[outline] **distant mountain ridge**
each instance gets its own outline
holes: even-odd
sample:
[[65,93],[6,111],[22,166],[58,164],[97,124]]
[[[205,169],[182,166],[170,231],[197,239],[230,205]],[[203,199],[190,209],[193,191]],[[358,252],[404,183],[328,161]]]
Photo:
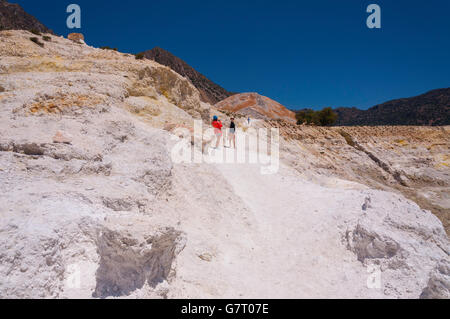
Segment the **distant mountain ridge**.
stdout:
[[44,33],[49,33],[54,34],[54,32],[48,28],[39,21],[33,16],[29,14],[18,4],[13,4],[8,2],[4,0],[0,0],[0,31],[5,30],[26,30],[30,31],[35,30]]
[[335,126],[371,126],[398,125],[439,126],[450,125],[450,88],[443,88],[430,91],[424,94],[418,96],[393,100],[377,105],[367,110],[362,110],[355,107],[340,107],[333,110],[339,116]]
[[430,91],[424,94],[415,97],[398,99],[377,105],[365,111],[354,108],[339,108],[335,110],[339,117],[337,125],[343,126],[366,125],[418,125],[433,126],[450,125],[450,88],[443,88]]
[[167,66],[179,74],[189,79],[192,83],[200,92],[202,101],[209,103],[213,105],[222,100],[223,100],[235,94],[230,92],[229,92],[217,84],[207,78],[185,62],[171,53],[159,47],[156,47],[151,50],[143,52],[145,58],[153,60],[163,65]]

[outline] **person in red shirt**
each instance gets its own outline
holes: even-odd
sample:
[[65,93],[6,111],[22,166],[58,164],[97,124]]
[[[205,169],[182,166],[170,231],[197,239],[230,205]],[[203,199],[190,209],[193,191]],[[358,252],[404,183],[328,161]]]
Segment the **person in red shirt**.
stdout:
[[215,148],[217,149],[219,146],[222,136],[222,129],[223,125],[216,115],[215,117],[214,115],[212,125],[214,128],[214,132],[216,136],[217,140]]

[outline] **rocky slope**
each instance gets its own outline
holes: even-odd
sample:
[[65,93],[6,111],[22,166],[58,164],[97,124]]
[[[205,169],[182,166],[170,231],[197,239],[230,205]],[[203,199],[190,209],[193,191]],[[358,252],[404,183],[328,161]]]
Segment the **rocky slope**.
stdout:
[[53,32],[31,15],[24,11],[22,7],[18,4],[9,3],[5,0],[0,0],[0,30],[27,30],[29,31],[34,30],[45,33],[53,33]]
[[339,108],[335,110],[339,117],[336,124],[341,126],[366,125],[422,125],[429,126],[450,125],[450,88],[446,88],[431,91],[419,96],[395,100],[384,103],[363,111],[355,108]]
[[234,95],[216,104],[216,108],[225,111],[237,113],[259,119],[282,119],[288,121],[295,121],[295,113],[287,109],[279,103],[256,93],[243,93]]
[[[301,128],[282,121],[255,120],[249,128],[239,120],[239,133],[249,137],[255,134],[254,128],[279,125],[281,130],[279,172],[269,175],[261,175],[261,166],[249,163],[223,164],[211,161],[221,153],[206,150],[204,162],[188,163],[174,161],[174,153],[182,135],[175,128],[192,128],[194,119],[208,120],[212,114],[220,114],[226,123],[229,119],[213,107],[200,101],[200,92],[185,78],[158,63],[113,51],[97,49],[56,36],[42,48],[29,40],[31,34],[25,31],[2,31],[0,37],[0,298],[7,298],[280,298],[320,297],[332,298],[449,298],[449,242],[441,221],[434,215],[407,198],[395,187],[424,187],[426,197],[440,205],[448,205],[448,128],[396,131],[396,127],[373,132],[364,128]],[[367,284],[374,268],[379,271],[380,285],[376,287]],[[395,148],[391,137],[407,134],[404,138]],[[203,150],[194,147],[195,155]],[[236,155],[230,148],[227,155]]]
[[363,184],[373,188],[391,191],[402,194],[429,210],[441,219],[447,231],[450,232],[450,159],[448,155],[450,146],[450,127],[426,127],[408,126],[394,127],[390,126],[370,127],[333,127],[329,128],[301,126],[275,121],[271,121],[264,126],[279,128],[282,135],[296,146],[287,143],[285,157],[303,174],[313,177],[313,172],[327,176],[332,175]]
[[189,79],[192,83],[199,91],[201,100],[210,104],[214,104],[234,94],[229,92],[223,88],[210,80],[179,58],[167,51],[156,46],[154,49],[144,52],[144,56],[149,59],[153,60],[163,65],[166,65],[179,74]]

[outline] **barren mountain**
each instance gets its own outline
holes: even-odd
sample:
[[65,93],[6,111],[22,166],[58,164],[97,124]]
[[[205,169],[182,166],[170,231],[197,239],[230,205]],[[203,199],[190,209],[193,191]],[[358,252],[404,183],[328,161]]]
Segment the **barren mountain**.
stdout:
[[15,4],[9,3],[4,0],[0,0],[0,30],[27,30],[29,31],[34,30],[45,33],[54,33],[34,17],[26,12],[24,10],[19,4]]
[[234,93],[231,93],[210,80],[179,58],[167,51],[158,47],[154,48],[154,49],[144,52],[144,56],[149,59],[153,60],[163,65],[166,65],[179,74],[189,79],[195,87],[199,90],[201,99],[204,102],[214,104],[232,95]]
[[[203,134],[208,137],[210,115],[218,114],[228,124],[229,117],[200,99],[200,93],[187,78],[156,62],[109,50],[103,50],[55,36],[42,47],[31,41],[28,31],[1,31],[0,39],[0,298],[376,298],[450,298],[450,244],[442,222],[448,220],[449,198],[449,127],[318,128],[298,126],[282,120],[255,119],[249,127],[242,118],[237,121],[238,147],[261,161],[229,162],[240,153],[228,148],[210,149],[211,138],[191,148],[194,119],[203,119]],[[239,142],[256,137],[258,128],[280,127],[280,138],[271,137],[271,142],[279,146],[279,169],[270,173],[266,154]],[[193,162],[179,154],[180,146],[187,146],[200,161]],[[379,280],[374,286],[370,280],[374,274]],[[277,160],[275,147],[269,154]]]
[[450,125],[450,88],[444,88],[431,91],[419,96],[408,98],[394,100],[373,107],[367,110],[361,110],[354,108],[339,108],[334,111],[339,115],[337,125],[341,126],[368,125],[430,125],[434,126],[445,125]]
[[234,95],[214,105],[220,110],[232,112],[261,119],[281,119],[289,121],[295,121],[295,113],[289,110],[279,103],[256,93],[243,93]]

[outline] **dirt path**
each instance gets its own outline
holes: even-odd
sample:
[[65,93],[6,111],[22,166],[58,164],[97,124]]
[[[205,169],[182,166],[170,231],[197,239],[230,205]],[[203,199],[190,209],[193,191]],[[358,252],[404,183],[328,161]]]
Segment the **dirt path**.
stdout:
[[367,271],[352,253],[348,251],[342,243],[341,232],[336,228],[343,210],[360,210],[364,196],[361,191],[347,191],[346,197],[342,197],[342,191],[326,188],[304,181],[293,170],[282,166],[278,174],[268,175],[261,174],[259,165],[243,164],[213,164],[233,189],[233,191],[249,208],[255,224],[248,228],[244,237],[250,237],[251,242],[244,242],[237,248],[227,249],[227,244],[220,245],[221,257],[229,267],[224,272],[232,275],[225,281],[234,286],[230,291],[252,298],[261,298],[278,297],[282,298],[349,297],[381,297],[382,292],[367,289]]

